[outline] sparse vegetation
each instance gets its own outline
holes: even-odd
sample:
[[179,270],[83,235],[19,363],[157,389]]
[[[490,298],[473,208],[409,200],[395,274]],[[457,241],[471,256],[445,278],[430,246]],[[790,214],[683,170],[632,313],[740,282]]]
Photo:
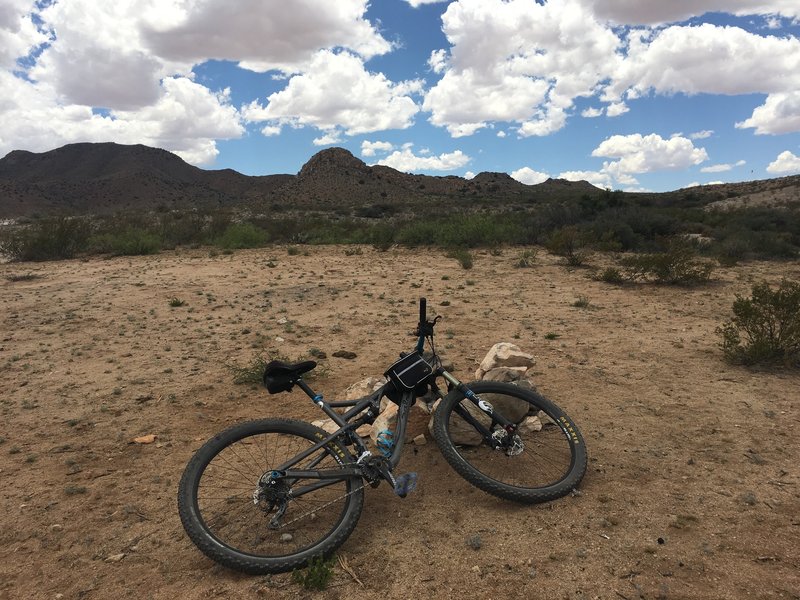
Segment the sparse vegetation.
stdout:
[[783,279],[775,290],[765,282],[755,284],[752,288],[752,295],[748,298],[737,295],[733,305],[733,318],[716,331],[722,336],[721,346],[726,360],[733,363],[750,365],[761,364],[782,364],[800,368],[800,282]]
[[515,263],[515,267],[520,268],[529,268],[534,267],[537,256],[537,250],[530,248],[522,251],[519,256]]
[[695,251],[689,244],[674,241],[666,252],[638,255],[623,258],[619,263],[624,267],[627,279],[633,281],[650,281],[661,284],[684,285],[695,285],[707,283],[713,270],[713,266],[710,262],[697,259]]
[[447,258],[452,258],[457,260],[463,269],[467,270],[472,268],[474,264],[473,257],[471,253],[467,249],[461,248],[451,249],[447,254]]
[[321,591],[327,588],[329,582],[333,575],[334,558],[326,559],[320,555],[311,559],[305,569],[292,571],[292,580],[307,590],[312,590]]
[[223,233],[215,240],[216,245],[224,249],[229,250],[254,248],[265,246],[269,239],[267,232],[252,223],[235,223],[227,226]]

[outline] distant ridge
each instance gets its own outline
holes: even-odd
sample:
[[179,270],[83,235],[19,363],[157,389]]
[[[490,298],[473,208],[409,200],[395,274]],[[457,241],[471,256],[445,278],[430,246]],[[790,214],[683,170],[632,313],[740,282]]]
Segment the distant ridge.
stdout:
[[[524,185],[505,173],[483,172],[468,180],[455,176],[434,176],[407,174],[386,166],[369,166],[344,148],[328,148],[312,156],[296,175],[246,176],[232,170],[205,170],[192,166],[168,151],[141,145],[122,145],[114,143],[76,143],[42,153],[14,150],[0,160],[0,218],[57,214],[107,214],[122,211],[145,211],[182,209],[237,208],[262,213],[278,210],[334,212],[359,216],[375,216],[413,210],[417,206],[435,203],[448,210],[499,210],[545,202],[598,196],[604,192],[587,182],[551,179],[536,185]],[[643,194],[667,202],[702,197],[701,203],[734,202],[763,202],[770,198],[800,198],[800,176],[779,179],[686,189],[662,194]]]

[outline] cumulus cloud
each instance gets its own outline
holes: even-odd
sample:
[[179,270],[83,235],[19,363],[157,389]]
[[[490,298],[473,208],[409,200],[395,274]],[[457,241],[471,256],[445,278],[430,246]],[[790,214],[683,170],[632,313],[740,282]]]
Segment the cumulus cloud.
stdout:
[[4,91],[4,97],[0,102],[0,155],[14,149],[26,149],[32,151],[45,151],[67,143],[82,141],[102,142],[109,141],[130,144],[140,143],[171,150],[192,164],[210,164],[217,155],[216,140],[235,138],[244,134],[238,111],[231,105],[228,92],[215,93],[205,87],[186,78],[168,78],[163,81],[159,97],[151,106],[129,111],[111,111],[106,115],[95,114],[90,107],[59,104],[52,90],[24,80],[0,70],[0,86]]
[[689,135],[689,138],[693,140],[706,139],[710,137],[714,134],[714,130],[703,130],[701,131],[695,132]]
[[415,8],[417,8],[422,5],[432,4],[445,2],[449,0],[405,0],[408,4]]
[[211,58],[237,61],[242,67],[261,72],[277,69],[287,72],[299,72],[322,48],[347,48],[365,58],[389,52],[391,46],[364,17],[368,0],[293,0],[289,10],[284,0],[236,0],[233,4],[228,0],[207,0],[195,3],[172,0],[166,3],[171,6],[171,18],[158,22],[151,20],[145,32],[146,41],[156,54],[168,59],[196,63]]
[[796,173],[800,173],[800,157],[796,156],[792,152],[787,150],[780,153],[776,159],[776,160],[769,164],[767,168],[767,172],[775,174]]
[[613,179],[610,174],[600,171],[567,171],[559,174],[557,178],[573,181],[587,181],[593,185],[600,188],[609,189],[613,186]]
[[664,94],[680,93],[693,94],[701,93],[735,95],[739,94],[788,92],[800,89],[800,39],[792,37],[759,36],[736,27],[722,27],[710,24],[704,24],[697,26],[672,26],[659,31],[652,40],[648,31],[631,34],[629,42],[628,55],[613,75],[613,83],[605,90],[605,97],[610,100],[620,99],[625,92],[636,98],[651,91]]
[[696,148],[690,139],[678,135],[665,140],[657,134],[642,135],[638,134],[631,135],[615,135],[606,139],[592,152],[592,156],[610,158],[619,160],[604,163],[603,171],[609,174],[622,183],[633,183],[631,175],[646,173],[662,170],[684,169],[701,163],[709,159],[705,148]]
[[414,154],[409,144],[402,149],[398,150],[374,164],[388,166],[403,172],[434,171],[451,171],[463,167],[472,159],[460,150],[441,154],[437,156],[419,156]]
[[550,176],[546,173],[536,171],[528,167],[523,167],[510,173],[510,176],[516,180],[524,184],[531,185],[537,184],[546,181]]
[[410,95],[421,88],[421,82],[415,81],[392,83],[382,73],[369,73],[360,58],[347,52],[337,53],[322,50],[315,57],[306,72],[292,77],[284,89],[269,96],[265,107],[255,101],[242,110],[247,121],[256,122],[266,121],[273,125],[288,124],[295,126],[311,126],[327,131],[339,127],[343,128],[347,136],[389,129],[402,129],[410,127],[419,108]]
[[376,155],[376,153],[386,153],[392,151],[394,148],[393,144],[388,142],[378,141],[373,142],[364,140],[361,145],[361,155],[365,157],[371,157]]
[[448,56],[437,50],[431,63],[445,74],[427,93],[423,108],[431,113],[430,123],[446,128],[455,137],[472,134],[494,121],[516,122],[520,136],[546,135],[562,128],[575,97],[594,95],[596,86],[607,78],[621,56],[616,53],[620,42],[613,32],[595,19],[591,13],[576,0],[540,4],[524,0],[460,0],[451,3],[442,18],[444,32],[451,45]]
[[795,0],[671,0],[667,1],[619,0],[583,0],[584,4],[591,7],[601,19],[607,19],[619,24],[656,24],[681,21],[710,12],[731,12],[738,15],[768,15],[777,14],[788,17],[800,17],[800,7]]
[[589,107],[581,112],[581,116],[585,118],[595,118],[600,116],[603,114],[603,110],[598,108],[593,107]]
[[736,128],[754,128],[756,134],[780,134],[800,132],[800,90],[795,92],[770,94],[766,99],[765,103],[754,110],[750,118],[736,124]]
[[35,4],[33,0],[4,0],[0,5],[0,68],[14,68],[17,58],[27,56],[32,49],[48,41],[48,36],[39,30],[33,21],[32,14]]

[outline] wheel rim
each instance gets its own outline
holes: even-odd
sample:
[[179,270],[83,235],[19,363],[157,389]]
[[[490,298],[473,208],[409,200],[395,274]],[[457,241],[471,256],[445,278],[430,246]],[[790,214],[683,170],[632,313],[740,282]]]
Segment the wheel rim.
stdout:
[[[503,485],[526,489],[543,489],[555,486],[569,477],[575,463],[575,450],[568,431],[569,423],[560,425],[531,403],[528,414],[523,417],[518,426],[518,434],[525,448],[518,454],[509,456],[507,452],[490,447],[470,425],[466,424],[463,418],[452,410],[446,422],[447,434],[453,443],[457,455],[474,470]],[[487,427],[491,423],[470,401],[465,400],[460,404]],[[500,399],[504,396],[519,402],[519,397],[501,393],[491,392],[493,406],[502,405]]]
[[[352,480],[341,480],[288,501],[279,527],[275,530],[269,526],[276,510],[266,511],[267,505],[262,495],[258,505],[254,504],[254,494],[263,475],[318,441],[278,432],[264,432],[243,437],[224,447],[207,461],[196,484],[194,502],[201,525],[217,543],[233,551],[253,557],[272,558],[291,556],[308,550],[329,537],[347,517],[350,496],[359,489]],[[339,466],[331,453],[322,449],[304,460],[297,468],[333,469]],[[290,487],[296,489],[313,481],[301,480]]]

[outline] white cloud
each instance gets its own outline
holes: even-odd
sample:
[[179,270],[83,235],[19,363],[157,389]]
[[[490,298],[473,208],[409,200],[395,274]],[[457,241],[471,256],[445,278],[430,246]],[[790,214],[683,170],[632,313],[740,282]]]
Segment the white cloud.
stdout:
[[410,95],[421,88],[421,82],[415,81],[393,83],[380,73],[375,74],[367,72],[361,59],[353,54],[321,51],[316,56],[306,72],[292,77],[284,89],[269,96],[265,107],[255,101],[242,110],[246,119],[253,122],[266,121],[273,125],[288,124],[295,126],[311,126],[327,131],[340,126],[348,136],[390,129],[402,129],[410,127],[419,108]]
[[280,125],[276,126],[268,125],[261,129],[261,133],[265,136],[268,137],[280,135],[282,131],[282,127]]
[[31,49],[47,41],[47,36],[38,30],[33,21],[31,14],[35,6],[34,0],[4,0],[0,5],[0,68],[14,68],[17,58],[27,56]]
[[388,52],[392,47],[364,17],[368,0],[292,0],[289,10],[284,0],[206,0],[202,2],[185,2],[178,0],[168,0],[166,4],[171,4],[171,18],[163,22],[152,20],[145,31],[147,42],[156,54],[171,60],[198,63],[210,58],[238,61],[242,67],[261,72],[277,69],[287,72],[301,71],[319,50],[338,47],[347,49],[367,58]]
[[474,172],[470,171],[466,171],[464,175],[464,178],[468,180],[470,180],[474,178],[476,174]]
[[614,117],[622,115],[630,110],[628,106],[623,102],[614,102],[608,105],[606,110],[606,114],[610,117]]
[[800,173],[800,157],[796,156],[792,152],[787,150],[780,153],[775,161],[774,161],[768,165],[767,170],[770,173],[778,174],[789,173]]
[[403,172],[434,171],[451,171],[464,166],[472,159],[460,150],[449,153],[444,153],[437,156],[418,156],[414,154],[410,147],[406,146],[401,150],[395,151],[387,157],[374,164],[388,166]]
[[585,118],[595,118],[600,116],[603,114],[603,110],[598,108],[593,107],[589,107],[581,112],[581,116]]
[[361,155],[365,157],[370,157],[375,156],[376,153],[386,153],[391,151],[395,148],[390,142],[378,141],[373,142],[364,140],[361,145]]
[[550,176],[546,173],[536,171],[528,167],[523,167],[510,173],[510,176],[521,183],[529,185],[534,185],[546,181]]
[[607,173],[600,171],[567,171],[559,174],[557,178],[573,181],[587,181],[597,187],[610,189],[613,185],[613,178]]
[[707,166],[700,169],[701,173],[709,173],[726,172],[731,170],[735,167],[744,165],[747,161],[741,160],[734,164],[728,164],[726,163]]
[[342,140],[340,132],[335,130],[333,130],[323,134],[323,135],[312,140],[312,144],[315,146],[323,146],[336,144],[341,142]]
[[607,79],[621,57],[616,51],[620,43],[615,34],[598,21],[576,0],[540,4],[526,0],[458,0],[450,4],[442,18],[444,32],[451,46],[443,77],[426,95],[423,108],[431,113],[430,123],[446,128],[454,137],[469,135],[495,121],[516,122],[520,136],[546,135],[562,128],[576,97],[593,95],[599,83]]
[[706,139],[710,137],[714,134],[714,130],[703,130],[701,131],[695,132],[689,135],[689,138],[693,140]]
[[750,118],[736,124],[736,128],[755,128],[755,134],[780,134],[800,132],[800,90],[795,92],[770,94],[766,99],[765,103],[754,110]]
[[405,0],[408,4],[415,8],[417,8],[422,5],[432,4],[445,2],[449,0]]
[[218,153],[215,140],[240,137],[243,133],[238,112],[231,104],[227,92],[216,93],[186,78],[167,78],[163,82],[159,98],[151,106],[129,111],[111,111],[108,116],[95,115],[90,107],[59,104],[52,89],[25,81],[4,71],[0,71],[0,86],[5,92],[0,104],[0,155],[14,149],[24,149],[32,151],[45,151],[67,143],[83,141],[103,142],[108,141],[130,144],[140,143],[171,150],[192,164],[210,164]]
[[620,24],[653,24],[682,21],[694,16],[702,15],[708,12],[731,12],[738,15],[765,15],[778,14],[788,17],[800,17],[800,7],[795,0],[672,0],[666,1],[654,0],[583,0],[586,5],[593,6],[599,18],[608,19]]
[[792,37],[759,36],[736,27],[722,27],[709,24],[696,26],[674,26],[658,31],[651,41],[649,32],[634,32],[630,37],[627,58],[622,62],[614,75],[612,84],[605,91],[605,98],[612,101],[622,97],[623,93],[637,97],[652,91],[664,94],[682,93],[691,94],[703,93],[734,95],[738,94],[787,92],[800,89],[800,39]]
[[431,54],[428,60],[428,65],[434,73],[440,74],[444,72],[447,66],[448,55],[446,50],[440,49],[431,52]]
[[503,138],[507,137],[507,133],[503,130],[501,130],[497,132],[496,136],[499,138]]
[[592,156],[599,157],[614,158],[619,160],[604,163],[603,170],[622,183],[631,183],[630,175],[663,170],[684,169],[701,163],[709,159],[706,150],[694,146],[691,140],[677,135],[665,140],[655,133],[644,136],[640,134],[626,135],[615,135],[606,139],[592,152]]

